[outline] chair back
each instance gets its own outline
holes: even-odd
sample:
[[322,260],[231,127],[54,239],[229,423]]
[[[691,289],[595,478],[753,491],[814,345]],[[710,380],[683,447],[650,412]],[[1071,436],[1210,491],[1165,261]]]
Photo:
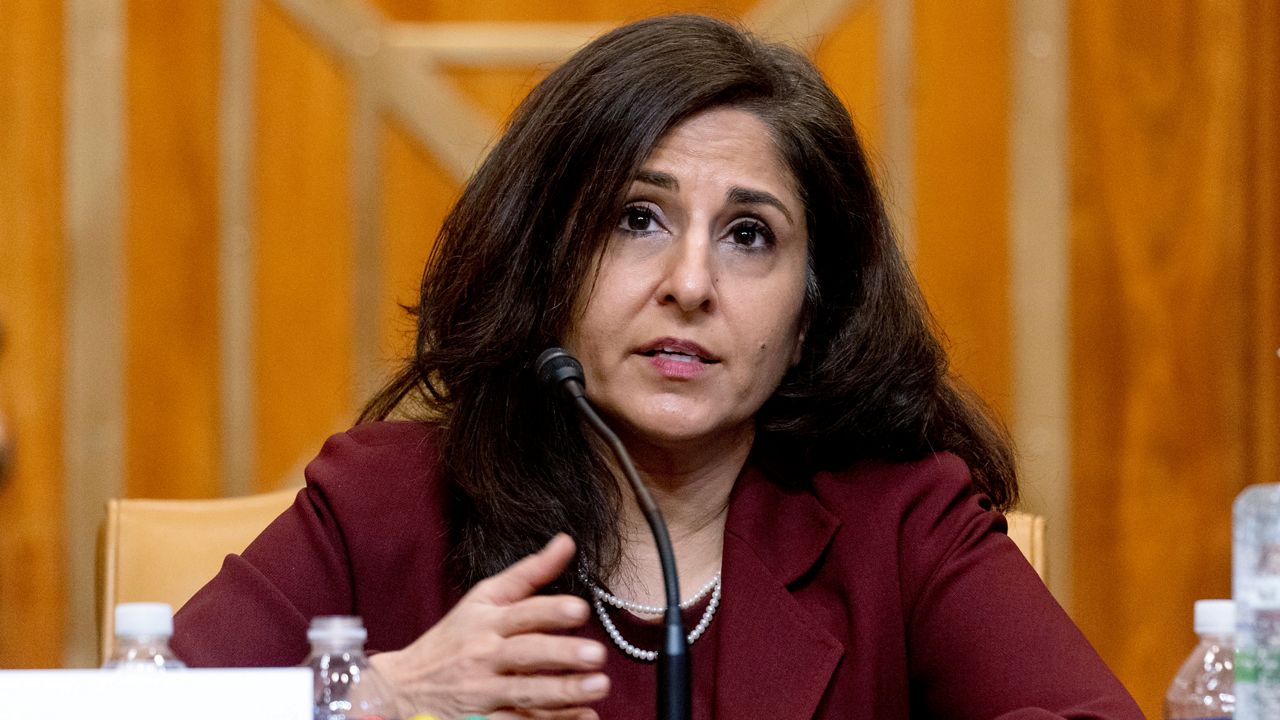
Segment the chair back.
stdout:
[[114,634],[114,608],[118,603],[142,601],[167,602],[176,610],[218,572],[226,555],[240,552],[277,516],[290,506],[297,493],[296,488],[242,497],[196,500],[113,499],[109,501],[101,541],[98,574],[98,612],[102,658],[110,652]]
[[[121,602],[152,601],[168,603],[176,610],[219,571],[225,555],[242,551],[274,518],[290,506],[298,490],[290,489],[242,497],[196,500],[112,499],[108,503],[99,564],[99,625],[102,657],[109,654],[114,635],[114,607]],[[1007,513],[1008,534],[1043,580],[1047,580],[1046,527],[1043,516],[1014,511]]]
[[1042,580],[1047,581],[1046,519],[1041,516],[1018,511],[1012,511],[1005,514],[1008,524],[1008,535],[1022,552]]

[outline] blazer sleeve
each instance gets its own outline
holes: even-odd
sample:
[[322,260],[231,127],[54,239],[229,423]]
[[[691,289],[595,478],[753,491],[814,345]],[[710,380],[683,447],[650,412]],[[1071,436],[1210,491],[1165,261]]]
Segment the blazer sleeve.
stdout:
[[1003,720],[1053,718],[1143,718],[1140,709],[1053,597],[1006,533],[1005,517],[992,509],[990,501],[973,490],[965,463],[952,456],[941,456],[926,481],[918,483],[902,514],[900,546],[913,698],[924,705],[924,716],[972,720],[995,718]]
[[352,614],[352,578],[343,531],[330,498],[329,487],[343,472],[355,447],[346,434],[330,437],[319,455],[307,468],[307,486],[299,492],[292,506],[270,524],[240,555],[227,555],[220,572],[183,606],[175,617],[174,651],[190,666],[229,667],[297,665],[305,660],[309,647],[305,634],[311,618],[321,614]]

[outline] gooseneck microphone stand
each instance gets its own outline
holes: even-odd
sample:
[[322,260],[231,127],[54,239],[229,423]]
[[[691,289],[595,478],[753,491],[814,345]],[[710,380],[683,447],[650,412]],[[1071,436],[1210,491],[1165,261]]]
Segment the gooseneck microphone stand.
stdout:
[[554,347],[542,352],[536,362],[537,375],[541,381],[564,392],[595,432],[608,444],[631,487],[655,540],[662,570],[666,599],[663,640],[657,659],[657,711],[659,720],[689,720],[691,713],[691,662],[680,610],[680,593],[674,553],[666,524],[658,507],[636,470],[631,458],[619,438],[603,421],[585,397],[585,378],[581,364],[562,348]]

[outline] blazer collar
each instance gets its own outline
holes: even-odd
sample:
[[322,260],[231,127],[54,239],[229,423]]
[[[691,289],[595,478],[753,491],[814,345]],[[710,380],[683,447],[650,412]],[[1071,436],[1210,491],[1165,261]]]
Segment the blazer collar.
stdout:
[[812,718],[845,650],[795,598],[787,588],[814,567],[836,532],[840,521],[823,507],[806,487],[786,483],[784,477],[769,477],[757,461],[746,467],[731,495],[725,533],[722,572],[722,603],[719,614],[715,709],[718,717],[766,717],[780,720]]

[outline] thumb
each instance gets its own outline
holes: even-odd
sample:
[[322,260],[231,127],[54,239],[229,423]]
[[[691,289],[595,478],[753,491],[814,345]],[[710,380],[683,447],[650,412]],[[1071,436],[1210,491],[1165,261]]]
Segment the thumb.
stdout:
[[560,533],[555,536],[538,552],[522,559],[501,572],[477,584],[472,592],[479,598],[498,604],[510,604],[531,596],[563,573],[575,555],[576,545],[567,534]]

